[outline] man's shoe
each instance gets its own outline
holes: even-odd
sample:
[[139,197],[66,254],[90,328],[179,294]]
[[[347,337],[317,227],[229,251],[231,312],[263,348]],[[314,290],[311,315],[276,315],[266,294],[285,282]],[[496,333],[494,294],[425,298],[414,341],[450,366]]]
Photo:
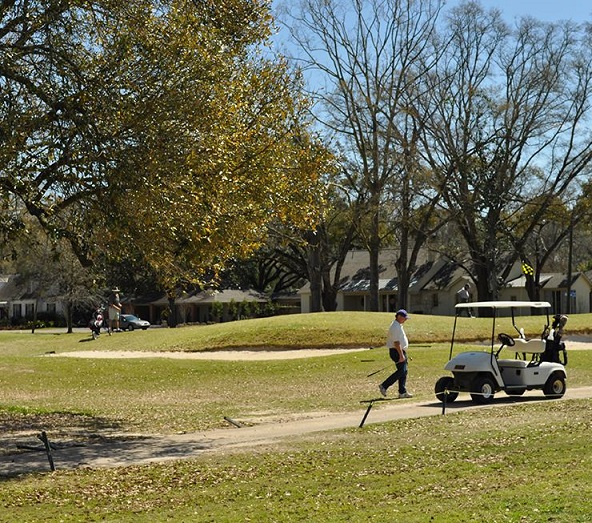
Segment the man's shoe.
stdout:
[[382,384],[380,385],[379,386],[379,390],[382,396],[385,397],[387,396],[387,390]]
[[413,396],[414,395],[408,392],[404,392],[406,393],[400,393],[398,397],[400,398],[398,399],[412,398]]

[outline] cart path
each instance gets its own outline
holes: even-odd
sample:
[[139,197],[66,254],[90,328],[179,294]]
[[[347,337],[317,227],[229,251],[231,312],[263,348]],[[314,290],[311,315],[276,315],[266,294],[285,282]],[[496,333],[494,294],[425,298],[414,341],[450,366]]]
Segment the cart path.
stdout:
[[[188,434],[178,434],[162,436],[139,436],[122,435],[121,439],[90,442],[82,446],[60,446],[58,441],[53,442],[58,448],[52,452],[56,470],[82,468],[102,468],[138,465],[181,459],[195,458],[211,453],[270,445],[299,437],[304,439],[308,436],[322,437],[322,432],[339,429],[359,428],[366,413],[368,414],[363,426],[397,420],[442,415],[442,403],[435,401],[416,401],[402,400],[384,401],[377,398],[371,409],[367,412],[369,403],[361,403],[358,412],[315,414],[310,417],[283,422],[262,424],[254,426],[238,428],[229,424],[229,428]],[[29,451],[0,457],[0,478],[35,472],[48,472],[50,468],[46,453],[39,451]],[[450,413],[477,408],[499,408],[507,405],[542,400],[542,391],[532,391],[519,398],[500,395],[491,405],[477,406],[468,399],[463,398],[448,406],[446,412]],[[592,398],[592,387],[567,389],[564,399],[583,399]]]

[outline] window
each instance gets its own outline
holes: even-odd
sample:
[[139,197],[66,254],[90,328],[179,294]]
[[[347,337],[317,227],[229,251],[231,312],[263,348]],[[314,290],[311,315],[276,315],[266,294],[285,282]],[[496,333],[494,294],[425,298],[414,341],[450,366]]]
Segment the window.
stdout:
[[51,314],[55,314],[56,312],[56,304],[54,303],[47,303],[46,305],[46,309],[47,313]]
[[32,318],[34,317],[35,309],[35,304],[31,303],[27,303],[25,309],[26,309],[25,316],[28,318]]
[[15,318],[20,318],[22,314],[21,304],[13,304],[13,311],[12,316]]

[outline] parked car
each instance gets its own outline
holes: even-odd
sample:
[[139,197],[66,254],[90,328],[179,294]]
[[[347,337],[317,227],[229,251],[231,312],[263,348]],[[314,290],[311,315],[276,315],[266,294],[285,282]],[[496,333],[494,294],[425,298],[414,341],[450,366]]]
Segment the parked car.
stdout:
[[127,330],[132,331],[136,329],[140,329],[145,330],[149,328],[151,324],[147,321],[141,319],[134,315],[128,314],[120,314],[120,328],[123,330]]

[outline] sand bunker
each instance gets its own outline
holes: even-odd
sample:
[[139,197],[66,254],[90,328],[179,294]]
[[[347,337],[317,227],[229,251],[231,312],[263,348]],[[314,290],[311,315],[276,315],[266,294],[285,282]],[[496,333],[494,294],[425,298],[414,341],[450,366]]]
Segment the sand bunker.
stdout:
[[[368,348],[339,348],[337,349],[313,349],[283,350],[249,350],[245,349],[229,350],[216,350],[196,352],[177,351],[171,352],[125,351],[103,351],[99,350],[77,351],[51,354],[47,356],[56,357],[63,357],[109,359],[154,358],[181,359],[232,361],[255,361],[295,359],[327,356],[352,352],[358,352],[372,350]],[[565,339],[567,350],[592,350],[592,336],[574,336]],[[413,351],[413,344],[410,344],[410,351]],[[373,349],[379,351],[385,347]]]
[[368,348],[359,348],[355,349],[310,349],[288,350],[248,350],[188,352],[179,351],[173,352],[115,351],[79,351],[59,353],[48,355],[54,357],[95,358],[100,359],[117,358],[154,358],[232,361],[279,360],[305,358],[325,356],[369,350]]

